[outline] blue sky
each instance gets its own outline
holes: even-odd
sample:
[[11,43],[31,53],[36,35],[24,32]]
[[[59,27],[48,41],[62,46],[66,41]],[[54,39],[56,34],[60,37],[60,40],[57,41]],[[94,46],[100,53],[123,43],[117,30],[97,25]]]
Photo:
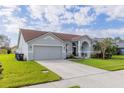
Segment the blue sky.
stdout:
[[11,40],[11,46],[15,45],[17,44],[19,28],[35,29],[43,31],[51,31],[77,34],[84,35],[86,34],[92,37],[116,37],[120,36],[122,39],[124,36],[124,6],[79,6],[32,6],[25,5],[21,6],[0,6],[0,34],[4,34],[8,36]]

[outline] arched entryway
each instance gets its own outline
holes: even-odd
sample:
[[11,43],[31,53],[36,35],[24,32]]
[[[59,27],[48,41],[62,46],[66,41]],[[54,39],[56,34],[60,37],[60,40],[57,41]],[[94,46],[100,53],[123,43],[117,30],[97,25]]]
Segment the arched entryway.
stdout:
[[88,42],[84,41],[82,44],[81,49],[81,56],[84,58],[89,58],[90,56],[90,46]]

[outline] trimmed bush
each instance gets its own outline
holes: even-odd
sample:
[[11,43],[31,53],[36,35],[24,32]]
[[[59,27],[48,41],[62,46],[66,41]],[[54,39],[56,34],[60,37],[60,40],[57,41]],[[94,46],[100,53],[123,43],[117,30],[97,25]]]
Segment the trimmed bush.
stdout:
[[97,58],[97,55],[94,53],[92,53],[91,56],[91,58]]
[[[91,58],[100,58],[101,59],[102,58],[102,54],[100,53],[93,53],[95,54],[91,54]],[[105,59],[111,59],[112,58],[112,54],[110,53],[106,53],[105,55]]]
[[76,59],[76,57],[72,54],[68,56],[67,59]]
[[7,49],[7,54],[11,54],[11,49]]

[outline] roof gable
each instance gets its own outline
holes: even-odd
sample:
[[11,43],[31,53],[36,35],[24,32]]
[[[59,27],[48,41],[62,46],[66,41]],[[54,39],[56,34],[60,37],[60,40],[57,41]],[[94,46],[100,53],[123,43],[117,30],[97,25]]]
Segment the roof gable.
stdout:
[[[24,39],[26,42],[36,38],[45,34],[49,33],[49,32],[43,31],[30,30],[26,29],[20,29],[21,32],[24,38]],[[77,40],[78,40],[82,37],[80,35],[76,35],[68,34],[60,33],[50,32],[50,33],[54,34],[56,36],[62,40],[64,41]]]
[[25,41],[26,41],[26,42],[38,37],[47,33],[48,32],[45,32],[41,31],[43,32],[31,30],[21,29],[19,30],[21,31]]
[[35,38],[29,41],[27,41],[28,43],[42,38],[43,39],[48,39],[55,40],[55,39],[61,42],[63,42],[63,40],[57,37],[57,36],[50,32],[49,32],[45,34]]

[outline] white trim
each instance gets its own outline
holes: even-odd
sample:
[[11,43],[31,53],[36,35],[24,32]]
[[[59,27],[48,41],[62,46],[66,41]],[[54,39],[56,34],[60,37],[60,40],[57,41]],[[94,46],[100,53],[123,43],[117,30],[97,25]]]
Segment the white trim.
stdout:
[[78,41],[78,56],[81,57],[81,41]]
[[29,51],[28,49],[28,53],[34,53],[33,50],[34,50],[34,46],[61,46],[62,47],[64,45],[56,45],[44,44],[32,44],[32,49]]
[[50,39],[55,40],[55,38],[53,38],[53,37],[49,35],[50,36],[46,36],[46,37],[42,39]]
[[[86,41],[87,42],[86,40],[89,40],[91,44],[92,43],[92,39],[88,36],[87,35],[81,36],[81,38],[78,41],[82,41],[83,42],[83,41]],[[84,40],[85,38],[86,40]],[[86,38],[85,37],[86,37]]]
[[45,44],[32,44],[33,48],[35,46],[64,46],[62,45],[57,45]]
[[[20,41],[21,34],[22,34],[21,31],[19,31],[18,36],[17,48],[18,49]],[[24,35],[22,35],[22,36],[23,36]]]
[[63,47],[63,45],[55,45],[43,44],[32,44],[32,52],[34,55],[34,47],[37,46],[58,46]]

